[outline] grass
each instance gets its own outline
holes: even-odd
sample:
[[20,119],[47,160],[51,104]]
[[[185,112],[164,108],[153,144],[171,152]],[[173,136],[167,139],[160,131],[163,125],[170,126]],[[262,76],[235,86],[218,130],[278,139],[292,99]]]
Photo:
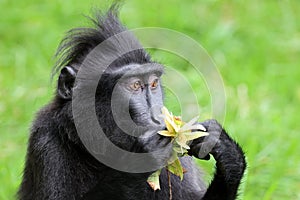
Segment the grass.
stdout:
[[[299,61],[300,49],[300,3],[296,1],[216,1],[187,1],[173,0],[155,1],[147,0],[141,1],[133,0],[125,3],[121,11],[121,18],[129,28],[148,26],[157,26],[173,29],[189,35],[205,47],[218,67],[224,81],[227,97],[227,108],[225,126],[228,131],[241,145],[245,151],[249,165],[241,190],[241,199],[300,199],[300,164],[299,125],[300,117],[299,113],[300,89],[299,81],[300,75]],[[0,0],[1,17],[0,30],[0,148],[0,180],[2,184],[0,188],[0,200],[13,199],[21,179],[30,124],[36,111],[50,100],[55,87],[50,81],[50,72],[54,62],[52,57],[59,42],[65,32],[71,28],[86,25],[87,21],[82,14],[88,14],[92,6],[104,7],[109,4],[91,0],[83,1],[46,1],[36,0],[16,1]],[[187,63],[163,52],[153,51],[154,57],[173,66],[190,79],[194,88],[203,88],[189,69]],[[207,93],[204,89],[198,103],[203,107],[204,118],[209,117],[209,99]],[[210,174],[214,162],[198,161]],[[167,97],[168,105],[176,110],[176,105],[171,95]]]

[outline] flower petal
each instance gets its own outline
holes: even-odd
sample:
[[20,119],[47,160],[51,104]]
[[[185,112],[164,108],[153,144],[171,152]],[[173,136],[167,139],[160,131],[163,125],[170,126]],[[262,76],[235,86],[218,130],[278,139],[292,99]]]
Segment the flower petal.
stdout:
[[185,136],[187,141],[193,140],[201,137],[209,135],[209,133],[207,132],[202,132],[198,131],[196,132],[187,132],[183,133]]
[[206,131],[207,131],[205,127],[201,124],[197,123],[198,124],[195,124],[191,126],[190,125],[191,130],[200,130],[205,132]]
[[186,149],[190,149],[190,147],[186,144],[187,140],[183,139],[181,139],[181,140],[177,138],[176,141],[180,146]]
[[170,137],[175,137],[176,136],[174,132],[170,132],[166,130],[161,130],[163,131],[158,131],[158,135],[159,134],[163,136]]
[[178,132],[180,128],[180,124],[176,124],[175,120],[177,120],[180,118],[178,117],[174,117],[173,114],[168,111],[166,107],[163,107],[162,110],[162,114],[163,112],[165,122],[168,130],[173,131]]
[[167,118],[166,116],[165,121],[165,122],[167,126],[167,127],[169,131],[169,128],[176,132],[178,132],[178,131],[180,127],[173,122],[175,121],[171,120],[174,118]]
[[172,124],[170,124],[168,120],[165,118],[164,120],[166,127],[169,132],[175,132],[174,128],[173,128]]
[[187,123],[182,126],[184,127],[181,127],[180,132],[182,132],[187,131],[192,129],[190,127],[194,125],[197,121],[199,117],[197,116],[195,117]]

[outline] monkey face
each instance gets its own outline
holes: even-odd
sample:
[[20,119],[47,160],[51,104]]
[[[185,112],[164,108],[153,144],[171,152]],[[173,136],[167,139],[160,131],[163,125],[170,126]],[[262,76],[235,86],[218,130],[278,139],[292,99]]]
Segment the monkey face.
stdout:
[[135,64],[124,67],[120,73],[120,71],[110,75],[110,81],[113,79],[117,80],[111,91],[111,106],[112,114],[118,126],[119,126],[123,129],[130,130],[129,132],[135,132],[137,127],[140,130],[146,127],[150,127],[153,129],[154,127],[161,128],[163,125],[163,121],[161,117],[161,109],[163,106],[163,92],[161,82],[161,76],[163,72],[163,66],[151,63],[141,65]]

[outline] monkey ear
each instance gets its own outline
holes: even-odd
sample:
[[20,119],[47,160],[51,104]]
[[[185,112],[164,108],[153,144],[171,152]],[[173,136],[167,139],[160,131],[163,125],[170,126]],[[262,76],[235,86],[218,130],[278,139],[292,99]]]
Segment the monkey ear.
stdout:
[[59,76],[57,90],[59,96],[64,99],[68,100],[72,98],[72,91],[74,83],[76,78],[77,70],[71,66],[65,66],[61,71],[60,75]]

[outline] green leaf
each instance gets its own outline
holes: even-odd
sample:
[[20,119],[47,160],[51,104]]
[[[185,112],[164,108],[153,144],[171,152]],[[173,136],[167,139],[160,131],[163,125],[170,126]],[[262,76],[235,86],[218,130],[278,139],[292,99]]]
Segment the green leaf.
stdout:
[[161,171],[162,170],[158,170],[152,174],[148,177],[147,181],[150,186],[154,191],[159,190],[160,190],[160,183],[159,178]]
[[182,167],[179,159],[176,159],[175,161],[167,166],[167,170],[176,175],[180,177],[181,180],[183,180],[183,169]]
[[168,165],[173,163],[174,161],[178,159],[178,154],[175,150],[174,152],[174,148],[171,155],[171,156],[167,162]]

